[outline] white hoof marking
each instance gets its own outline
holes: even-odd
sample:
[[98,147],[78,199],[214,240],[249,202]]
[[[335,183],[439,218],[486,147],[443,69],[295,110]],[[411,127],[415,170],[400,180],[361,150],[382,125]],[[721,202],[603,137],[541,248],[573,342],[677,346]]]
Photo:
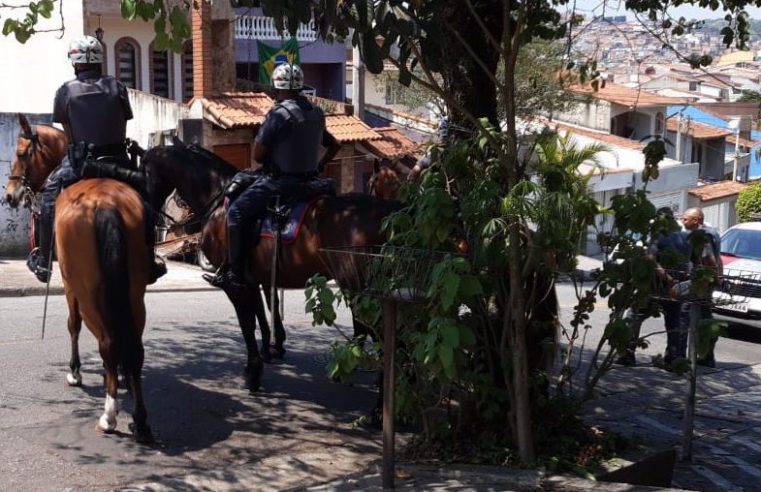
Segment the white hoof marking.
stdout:
[[66,381],[69,386],[81,386],[82,382],[82,378],[81,374],[77,373],[78,374],[68,373],[66,376]]
[[106,398],[104,414],[99,419],[97,428],[104,432],[110,432],[115,430],[117,424],[116,417],[118,413],[118,404],[117,400],[109,395],[106,395]]

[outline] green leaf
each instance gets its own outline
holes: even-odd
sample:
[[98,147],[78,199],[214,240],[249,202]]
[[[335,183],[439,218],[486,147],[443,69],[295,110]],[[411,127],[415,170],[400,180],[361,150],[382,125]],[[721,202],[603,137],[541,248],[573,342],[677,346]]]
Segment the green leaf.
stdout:
[[484,291],[482,286],[478,278],[472,275],[464,275],[460,277],[459,295],[465,298],[470,298],[483,295]]
[[443,325],[440,331],[442,338],[442,343],[454,349],[458,347],[460,343],[459,335],[459,331],[458,326],[450,322]]
[[6,19],[4,23],[2,33],[6,36],[15,31],[18,25],[18,22],[14,19]]
[[438,357],[443,369],[444,373],[450,378],[454,376],[454,369],[453,365],[454,357],[453,349],[451,347],[444,345],[440,345],[438,349]]
[[23,44],[29,39],[31,35],[31,31],[24,29],[17,29],[14,34],[15,34],[16,40],[22,44]]
[[452,307],[459,287],[460,280],[460,276],[451,272],[446,272],[448,273],[444,276],[442,289],[441,302],[443,309],[447,310]]
[[121,13],[122,17],[129,20],[133,20],[136,16],[137,8],[136,0],[122,0],[121,5]]

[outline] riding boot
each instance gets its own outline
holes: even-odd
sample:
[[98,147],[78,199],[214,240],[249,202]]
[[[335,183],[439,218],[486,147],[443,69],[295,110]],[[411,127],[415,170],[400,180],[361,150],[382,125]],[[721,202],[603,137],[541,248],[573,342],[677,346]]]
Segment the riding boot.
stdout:
[[215,275],[204,274],[203,278],[213,286],[220,288],[231,288],[236,289],[245,288],[246,284],[245,277],[245,261],[247,250],[244,232],[241,227],[228,225],[228,260],[226,264],[219,268]]
[[156,255],[155,248],[155,222],[151,207],[144,201],[145,231],[146,229],[146,251],[148,260],[149,274],[148,284],[153,284],[161,277],[167,273],[167,268],[165,262],[161,258]]
[[39,246],[32,250],[27,260],[27,266],[40,282],[45,283],[49,281],[51,273],[51,264],[50,257],[52,248],[53,236],[53,210],[48,211],[43,208],[38,220]]

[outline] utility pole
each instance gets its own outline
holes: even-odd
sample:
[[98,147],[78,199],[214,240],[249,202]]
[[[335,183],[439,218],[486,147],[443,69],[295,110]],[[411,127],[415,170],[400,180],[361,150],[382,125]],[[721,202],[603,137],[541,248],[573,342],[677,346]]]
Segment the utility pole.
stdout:
[[354,47],[352,57],[352,104],[354,108],[354,115],[360,119],[362,119],[364,114],[365,94],[365,66],[361,59],[360,52],[358,47]]

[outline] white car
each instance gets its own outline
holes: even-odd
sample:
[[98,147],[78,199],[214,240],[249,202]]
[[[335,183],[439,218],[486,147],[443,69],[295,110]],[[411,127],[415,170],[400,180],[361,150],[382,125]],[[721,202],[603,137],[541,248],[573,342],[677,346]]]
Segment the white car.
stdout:
[[[717,319],[753,326],[761,328],[761,222],[749,222],[735,225],[722,234],[721,251],[726,282],[723,291],[731,293],[731,303],[718,303],[713,309]],[[727,297],[726,293],[715,293],[714,298]]]

